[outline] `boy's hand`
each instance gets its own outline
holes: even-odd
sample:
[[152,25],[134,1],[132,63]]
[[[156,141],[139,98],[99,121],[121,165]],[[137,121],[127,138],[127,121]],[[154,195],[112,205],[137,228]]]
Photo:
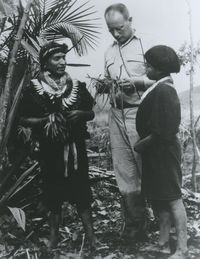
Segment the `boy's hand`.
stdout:
[[134,87],[134,80],[128,79],[124,79],[120,80],[117,80],[117,82],[119,85],[120,86],[124,88],[129,88]]
[[71,122],[74,122],[83,121],[85,117],[85,113],[84,111],[76,110],[72,110],[74,111],[70,111],[67,115],[66,119]]
[[129,93],[134,93],[135,91],[135,86],[133,81],[128,79],[122,79],[124,80],[120,80],[118,81],[117,79],[117,83],[121,90],[128,94]]
[[142,153],[143,149],[142,140],[141,142],[140,140],[136,142],[134,146],[134,150],[138,153]]
[[139,153],[140,153],[144,152],[147,148],[153,144],[155,144],[155,139],[156,141],[155,135],[152,135],[152,134],[148,136],[142,139],[141,139],[135,143],[134,150]]
[[133,78],[125,79],[118,81],[119,86],[124,87],[122,88],[126,91],[133,91],[133,93],[136,89],[140,91],[144,91],[144,89],[145,87],[143,78],[135,77]]

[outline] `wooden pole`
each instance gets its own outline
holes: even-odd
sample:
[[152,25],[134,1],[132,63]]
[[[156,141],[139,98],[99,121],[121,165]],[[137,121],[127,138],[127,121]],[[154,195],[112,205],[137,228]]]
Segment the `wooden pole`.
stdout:
[[[14,69],[16,62],[16,58],[17,54],[23,34],[26,23],[28,18],[28,14],[30,10],[32,4],[34,0],[29,0],[24,11],[18,31],[15,40],[11,53],[9,62],[7,75],[6,79],[5,86],[2,93],[0,107],[0,145],[2,145],[3,136],[5,127],[6,126],[6,122],[8,110],[8,105],[10,100],[11,94],[11,88],[14,70]],[[2,164],[1,161],[2,162],[4,150],[0,154],[0,165]]]
[[194,119],[194,111],[193,106],[194,92],[193,87],[194,89],[194,47],[192,31],[192,13],[190,4],[188,0],[186,0],[187,5],[188,5],[189,25],[190,44],[191,48],[190,57],[190,90],[189,94],[190,108],[190,122],[192,141],[193,154],[192,171],[192,185],[193,191],[197,192],[196,174],[195,175],[196,168],[196,164],[197,152],[198,148],[197,146],[195,130]]

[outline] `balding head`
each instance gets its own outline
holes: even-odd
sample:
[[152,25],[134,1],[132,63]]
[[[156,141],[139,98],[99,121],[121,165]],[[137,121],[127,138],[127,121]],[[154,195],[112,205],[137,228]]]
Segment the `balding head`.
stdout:
[[120,3],[115,4],[111,5],[105,10],[105,15],[104,13],[105,19],[107,15],[108,16],[114,12],[112,11],[117,12],[121,13],[124,18],[124,19],[128,20],[129,18],[129,12],[127,8],[124,4]]
[[129,14],[128,10],[126,6],[122,4],[115,4],[108,7],[105,12],[105,19],[109,30],[113,37],[117,40],[120,45],[125,43],[133,34],[133,31],[131,27],[132,22],[132,18],[129,15]]

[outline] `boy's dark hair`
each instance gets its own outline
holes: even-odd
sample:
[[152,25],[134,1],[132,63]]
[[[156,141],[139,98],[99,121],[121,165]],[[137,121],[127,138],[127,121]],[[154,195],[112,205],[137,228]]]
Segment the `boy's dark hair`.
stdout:
[[128,19],[130,17],[129,12],[127,8],[124,4],[120,3],[115,4],[111,5],[110,6],[106,8],[104,15],[105,18],[107,14],[111,11],[116,11],[122,14],[125,19]]
[[144,56],[147,62],[155,68],[166,72],[169,73],[178,73],[180,70],[180,63],[179,58],[175,51],[172,48],[165,45],[158,45],[151,48],[146,52]]

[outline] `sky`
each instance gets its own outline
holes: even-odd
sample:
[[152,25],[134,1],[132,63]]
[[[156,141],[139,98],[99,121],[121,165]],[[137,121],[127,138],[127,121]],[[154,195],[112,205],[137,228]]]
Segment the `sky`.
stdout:
[[[136,35],[142,39],[144,50],[146,50],[154,45],[163,44],[173,47],[177,51],[185,41],[189,42],[189,21],[188,10],[186,0],[121,0],[128,8],[133,19],[133,26],[136,30]],[[72,77],[85,81],[88,74],[94,77],[98,77],[101,73],[103,76],[104,66],[104,53],[109,46],[114,40],[108,31],[104,19],[104,10],[111,4],[120,2],[120,0],[90,0],[90,5],[94,5],[94,9],[97,10],[96,16],[100,18],[101,27],[101,32],[98,46],[94,52],[94,50],[90,50],[88,55],[80,58],[72,52],[67,55],[67,62],[72,63],[86,63],[92,65],[88,68],[77,68],[67,67]],[[200,23],[200,0],[188,0],[190,3],[192,11],[192,30],[195,46],[200,40],[200,31],[199,27]],[[186,90],[189,88],[189,76],[186,75],[185,69],[182,69],[180,73],[173,76],[175,83],[178,92]],[[195,85],[200,85],[200,68],[199,64],[196,68],[195,77]],[[80,4],[83,0],[79,0]]]

